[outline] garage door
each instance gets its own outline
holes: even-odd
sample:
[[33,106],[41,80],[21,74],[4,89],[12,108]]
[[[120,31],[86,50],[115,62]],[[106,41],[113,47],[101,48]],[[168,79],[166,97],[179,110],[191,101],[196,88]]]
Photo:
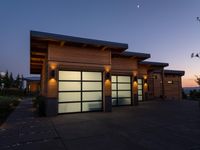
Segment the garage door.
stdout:
[[102,73],[100,72],[94,72],[74,71],[59,71],[58,95],[58,112],[61,113],[85,112],[90,111],[98,111],[102,110]]
[[112,76],[112,105],[115,106],[129,105],[133,104],[131,102],[131,77],[129,76]]
[[142,79],[138,79],[138,101],[143,101],[143,80]]

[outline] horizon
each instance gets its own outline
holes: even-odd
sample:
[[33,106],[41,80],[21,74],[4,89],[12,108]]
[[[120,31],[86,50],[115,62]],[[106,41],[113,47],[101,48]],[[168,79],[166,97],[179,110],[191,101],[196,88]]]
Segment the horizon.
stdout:
[[30,57],[30,30],[80,37],[123,43],[127,43],[129,46],[128,51],[146,53],[151,53],[151,58],[146,61],[169,62],[169,66],[164,69],[180,70],[184,70],[186,75],[182,77],[182,83],[183,87],[197,87],[198,85],[195,81],[195,75],[200,75],[199,58],[191,58],[191,53],[200,53],[200,23],[197,19],[200,15],[199,11],[200,1],[196,0],[187,1],[177,0],[171,0],[167,1],[163,0],[151,0],[153,1],[143,0],[109,1],[87,0],[83,2],[76,0],[61,0],[53,1],[43,0],[45,1],[33,0],[28,1],[24,0],[15,1],[2,0],[0,7],[1,26],[0,31],[1,34],[0,39],[0,71],[7,71],[12,72],[15,77],[18,73],[24,75],[24,77],[30,76]]

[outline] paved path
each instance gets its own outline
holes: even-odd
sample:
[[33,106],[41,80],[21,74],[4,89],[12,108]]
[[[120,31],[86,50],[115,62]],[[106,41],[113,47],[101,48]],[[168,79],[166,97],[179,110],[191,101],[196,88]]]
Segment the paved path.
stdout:
[[51,118],[40,118],[35,116],[32,109],[31,99],[24,99],[16,110],[11,115],[4,125],[0,129],[0,150],[70,150],[127,150],[131,149],[138,150],[200,150],[200,109],[197,102],[193,101],[150,101],[142,103],[137,107],[130,106],[126,107],[114,107],[112,113],[94,112],[96,113],[81,113],[62,115]]
[[31,98],[26,98],[28,99],[24,99],[11,115],[10,115],[8,119],[0,128],[0,150],[47,150],[45,149],[52,150],[50,149],[57,150],[65,150],[61,140],[56,133],[54,126],[51,121],[47,118],[42,117],[44,118],[35,117],[35,115],[33,112]]

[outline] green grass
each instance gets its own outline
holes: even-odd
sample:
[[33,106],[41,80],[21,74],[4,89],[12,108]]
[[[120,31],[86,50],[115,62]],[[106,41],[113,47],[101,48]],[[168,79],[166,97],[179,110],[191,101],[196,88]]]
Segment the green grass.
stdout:
[[5,121],[8,116],[16,107],[19,103],[20,102],[20,98],[15,96],[0,96],[0,125]]

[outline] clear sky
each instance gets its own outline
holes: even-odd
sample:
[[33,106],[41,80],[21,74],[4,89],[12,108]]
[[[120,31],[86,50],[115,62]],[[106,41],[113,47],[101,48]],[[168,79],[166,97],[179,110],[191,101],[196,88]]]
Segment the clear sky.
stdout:
[[200,23],[195,18],[200,15],[200,0],[0,0],[0,71],[11,71],[16,75],[17,73],[24,74],[24,76],[29,76],[30,36],[30,30],[34,30],[60,34],[91,38],[119,42],[123,42],[129,44],[129,51],[150,53],[151,57],[150,61],[156,61],[167,62],[171,65],[165,69],[172,69],[185,70],[185,75],[183,78],[183,86],[196,86],[194,80],[196,75],[200,75],[200,59],[198,58],[191,59],[190,56],[192,52],[200,52]]

